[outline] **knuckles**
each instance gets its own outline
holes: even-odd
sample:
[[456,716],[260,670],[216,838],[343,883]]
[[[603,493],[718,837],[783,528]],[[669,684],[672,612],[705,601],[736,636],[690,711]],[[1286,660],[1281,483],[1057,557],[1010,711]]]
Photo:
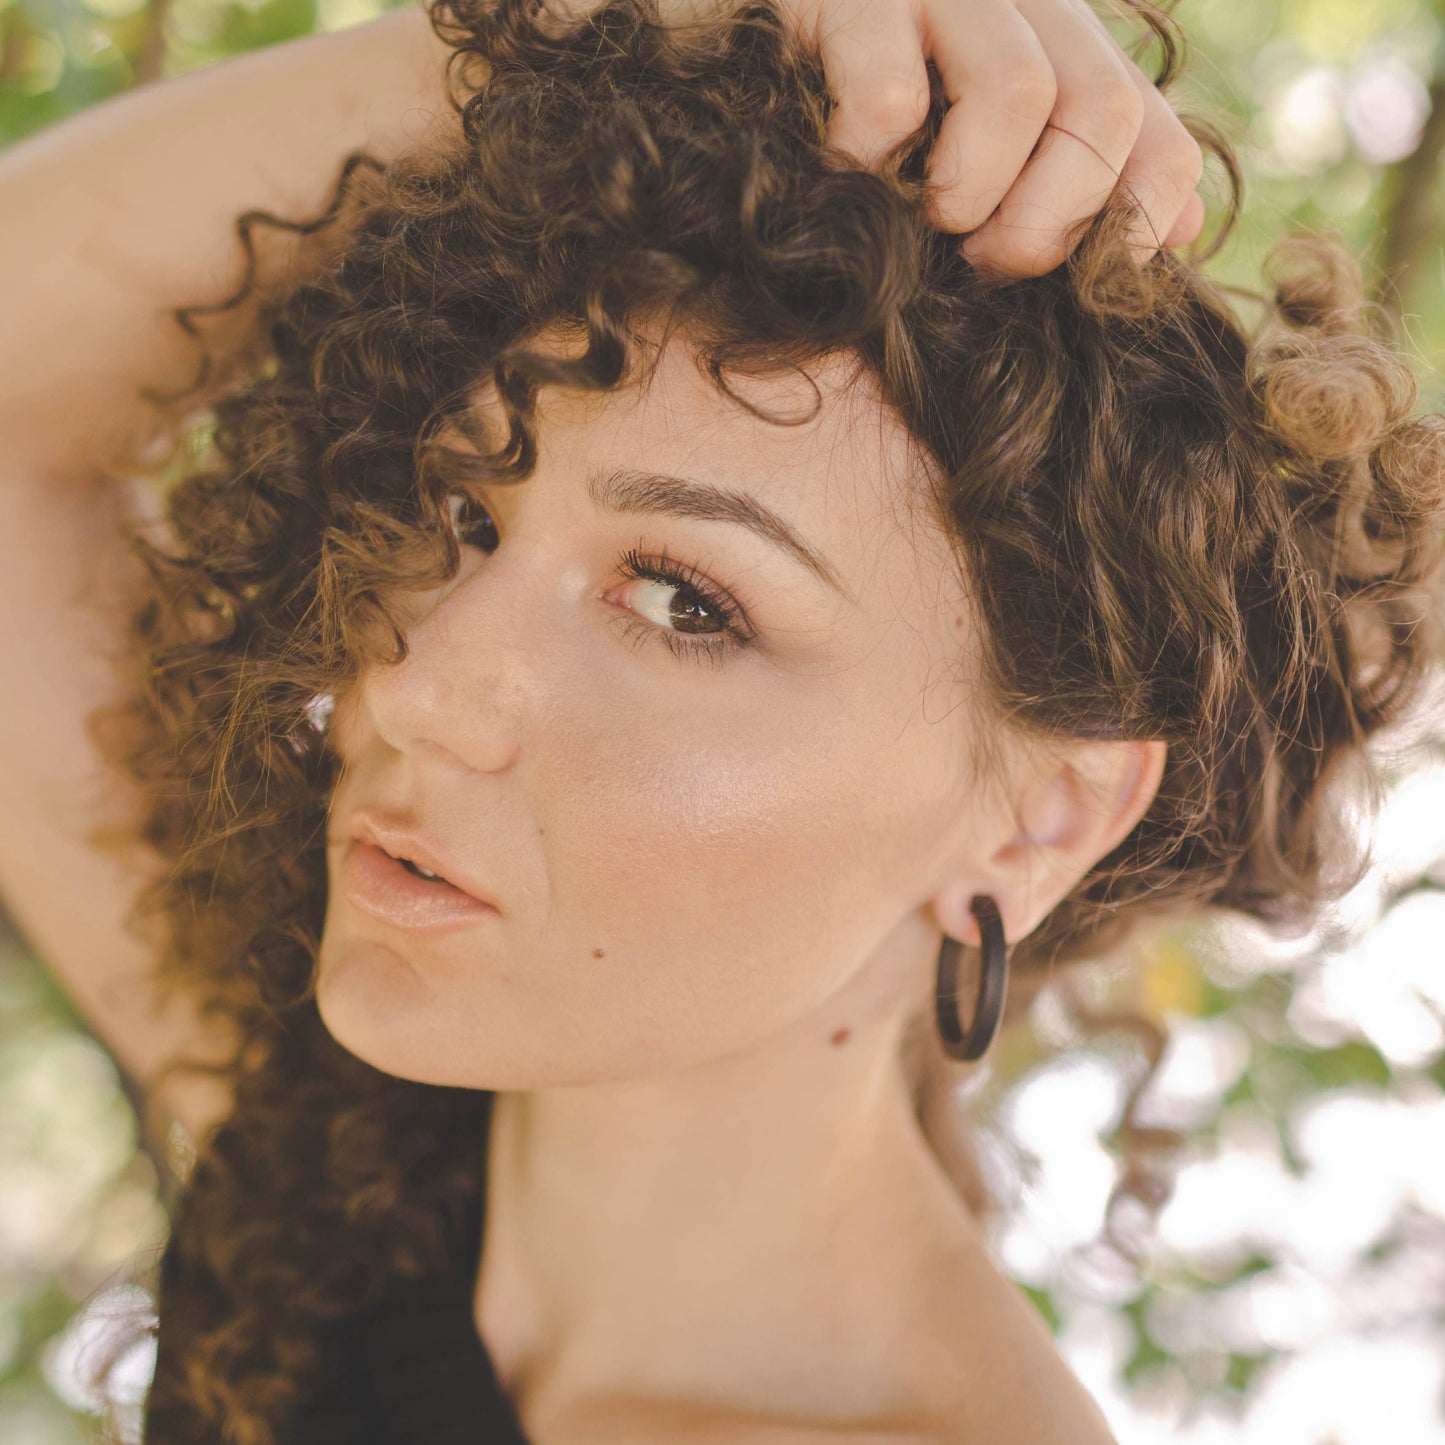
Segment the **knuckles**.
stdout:
[[1004,66],[993,78],[993,104],[1013,118],[1036,125],[1039,130],[1052,113],[1058,97],[1058,80],[1051,67],[1044,62],[1020,61]]
[[1090,139],[1104,154],[1117,153],[1122,163],[1143,128],[1146,114],[1144,97],[1120,65],[1099,77],[1073,102],[1082,118],[1070,126]]
[[916,129],[926,117],[930,98],[926,75],[912,76],[887,75],[872,78],[866,89],[860,88],[850,97],[855,115],[869,130],[899,138]]

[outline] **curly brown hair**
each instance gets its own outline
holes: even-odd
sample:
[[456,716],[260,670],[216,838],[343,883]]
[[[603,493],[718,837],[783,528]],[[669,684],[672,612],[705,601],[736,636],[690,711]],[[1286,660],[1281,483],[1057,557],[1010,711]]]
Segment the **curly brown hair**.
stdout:
[[[218,308],[182,308],[178,320],[254,301],[255,324],[220,373],[207,360],[195,384],[214,424],[180,458],[163,500],[168,539],[133,536],[148,577],[131,619],[124,694],[92,719],[95,739],[147,800],[132,830],[169,862],[135,914],[155,934],[161,986],[189,992],[242,1040],[228,1067],[233,1112],[197,1154],[175,1202],[159,1356],[146,1412],[151,1445],[213,1438],[267,1445],[327,1363],[324,1326],[374,1307],[388,1281],[445,1270],[467,1207],[484,1185],[483,1094],[389,1077],[339,1047],[316,1013],[313,970],[328,899],[324,825],[337,764],[313,709],[374,665],[407,655],[395,595],[451,580],[461,563],[447,497],[483,450],[502,477],[525,479],[536,460],[534,400],[541,384],[607,391],[627,378],[629,323],[648,313],[683,321],[715,377],[847,352],[862,360],[937,470],[936,509],[978,598],[990,705],[1008,726],[1038,735],[1168,740],[1165,776],[1144,818],[1014,950],[1006,1028],[1063,966],[1103,956],[1145,921],[1211,905],[1291,928],[1359,874],[1331,810],[1374,733],[1404,715],[1439,659],[1445,417],[1415,415],[1411,374],[1375,330],[1357,267],[1334,240],[1292,237],[1271,253],[1272,295],[1252,329],[1191,259],[1163,253],[1141,268],[1121,239],[1134,211],[1122,193],[1091,225],[1065,268],[1013,282],[976,270],[926,218],[924,163],[948,104],[936,71],[928,119],[871,173],[825,145],[831,105],[820,58],[791,37],[766,0],[681,30],[661,25],[654,0],[612,0],[581,22],[544,25],[529,0],[434,0],[432,24],[450,45],[461,135],[382,165],[362,152],[347,158],[326,213],[305,224],[251,213],[237,224],[253,264],[242,291]],[[928,999],[908,1043],[920,1117],[979,1214],[992,1202],[944,1123],[957,1078],[934,1043]],[[263,284],[250,232],[260,222],[304,236],[296,269]],[[483,376],[494,378],[510,434],[490,452],[469,401]],[[566,360],[527,347],[543,325],[571,327],[586,352]],[[1163,12],[1135,6],[1164,45],[1163,82],[1178,69],[1178,37]],[[1238,170],[1226,141],[1197,126],[1233,182],[1225,229],[1238,210]],[[1165,1188],[1132,1162],[1119,1185],[1158,1207]],[[1132,1025],[1158,1063],[1159,1028],[1132,1016]],[[1127,1125],[1130,1156],[1159,1137]]]

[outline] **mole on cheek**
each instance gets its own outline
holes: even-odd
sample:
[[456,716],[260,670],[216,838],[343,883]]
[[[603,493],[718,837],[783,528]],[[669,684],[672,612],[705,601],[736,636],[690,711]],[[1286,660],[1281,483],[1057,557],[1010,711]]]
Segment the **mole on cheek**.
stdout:
[[831,1036],[830,1041],[832,1045],[837,1046],[841,1045],[847,1041],[850,1036],[850,1030],[846,1027],[841,1027],[834,1032]]
[[595,947],[592,952],[592,956],[595,958],[600,958],[604,957],[604,949],[600,947]]

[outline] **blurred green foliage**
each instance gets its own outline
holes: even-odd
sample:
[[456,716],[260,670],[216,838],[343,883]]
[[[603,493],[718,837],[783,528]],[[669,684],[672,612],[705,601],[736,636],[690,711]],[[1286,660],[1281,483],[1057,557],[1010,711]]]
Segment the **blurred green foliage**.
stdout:
[[[1186,0],[1177,13],[1193,44],[1175,105],[1220,121],[1239,148],[1247,177],[1244,222],[1210,270],[1226,283],[1254,289],[1267,242],[1288,228],[1336,229],[1383,279],[1378,294],[1414,357],[1427,404],[1445,403],[1436,361],[1445,335],[1440,160],[1445,144],[1445,0]],[[1104,1397],[1108,1372],[1139,1415],[1127,1430],[1115,1419],[1123,1444],[1149,1439],[1144,1418],[1163,1420],[1158,1438],[1185,1439],[1184,1422],[1215,1414],[1238,1422],[1234,1439],[1445,1442],[1445,1411],[1408,1429],[1397,1410],[1394,1431],[1333,1418],[1315,1429],[1308,1414],[1322,1387],[1298,1386],[1290,1426],[1258,1424],[1288,1390],[1286,1365],[1318,1346],[1308,1326],[1310,1287],[1327,1288],[1335,1331],[1411,1331],[1445,1354],[1445,1284],[1429,1262],[1445,1258],[1445,1186],[1437,1173],[1400,1177],[1389,1217],[1360,1225],[1332,1267],[1244,1224],[1232,1248],[1188,1244],[1180,1224],[1134,1285],[1097,1286],[1072,1269],[1071,1249],[1003,1254],[1008,1266],[1085,1379]],[[1412,861],[1368,909],[1321,931],[1303,952],[1273,964],[1239,963],[1254,945],[1206,925],[1153,941],[1099,996],[1138,1003],[1203,1048],[1188,1127],[1204,1159],[1252,1159],[1271,1178],[1320,1187],[1320,1199],[1348,1201],[1350,1159],[1331,1165],[1310,1122],[1371,1108],[1378,1128],[1410,1126],[1445,1159],[1445,1129],[1430,1112],[1445,1090],[1445,1048],[1431,1043],[1429,1019],[1445,1020],[1441,996],[1418,978],[1399,978],[1395,1013],[1355,1026],[1340,1019],[1353,956],[1414,907],[1396,956],[1437,952],[1445,911],[1421,912],[1443,897],[1439,852],[1419,854],[1420,827],[1395,839]],[[47,972],[0,929],[0,1440],[55,1445],[94,1438],[96,1417],[72,1367],[79,1307],[119,1281],[165,1237],[155,1168],[139,1140],[126,1086]],[[0,144],[18,140],[123,91],[293,37],[359,23],[394,5],[382,0],[0,0]],[[996,1061],[995,1106],[1047,1084],[1043,1060],[1068,1039],[1041,1020],[1036,1038],[1012,1041]],[[1104,1146],[1118,1146],[1118,1115],[1097,1132]],[[1003,1154],[1024,1159],[1030,1149],[1012,1136]],[[1018,1217],[1028,1214],[1030,1188],[1015,1189]],[[1424,787],[1406,768],[1401,791]],[[1428,748],[1415,762],[1439,765]]]

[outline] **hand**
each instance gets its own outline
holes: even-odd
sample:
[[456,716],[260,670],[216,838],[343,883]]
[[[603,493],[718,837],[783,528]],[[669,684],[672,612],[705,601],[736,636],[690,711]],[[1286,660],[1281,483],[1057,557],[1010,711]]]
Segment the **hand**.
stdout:
[[1113,39],[1085,0],[777,0],[781,12],[818,50],[837,106],[829,139],[840,149],[869,166],[922,123],[930,101],[925,59],[935,61],[951,102],[928,166],[935,197],[934,222],[949,232],[970,233],[962,248],[969,260],[1012,276],[1038,275],[1059,265],[1069,253],[1063,233],[1076,222],[1096,214],[1121,180],[1142,207],[1131,241],[1141,264],[1164,246],[1187,245],[1202,229],[1205,208],[1195,190],[1202,172],[1203,154],[1162,95]]

